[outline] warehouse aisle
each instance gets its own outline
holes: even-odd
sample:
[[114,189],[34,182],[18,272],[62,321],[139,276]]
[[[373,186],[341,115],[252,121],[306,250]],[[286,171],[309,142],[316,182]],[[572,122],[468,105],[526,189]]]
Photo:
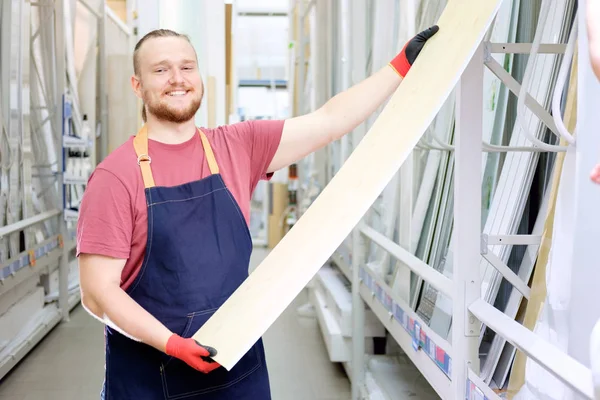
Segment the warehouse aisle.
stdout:
[[[80,305],[73,310],[71,321],[56,328],[10,373],[0,383],[0,400],[77,400],[98,399],[103,377],[103,336],[102,325],[87,314]],[[298,317],[295,310],[307,297],[303,291],[265,335],[265,344],[272,385],[273,400],[341,400],[350,398],[350,384],[341,366],[330,363],[315,319]],[[256,248],[250,265],[257,266],[267,253],[264,249]]]

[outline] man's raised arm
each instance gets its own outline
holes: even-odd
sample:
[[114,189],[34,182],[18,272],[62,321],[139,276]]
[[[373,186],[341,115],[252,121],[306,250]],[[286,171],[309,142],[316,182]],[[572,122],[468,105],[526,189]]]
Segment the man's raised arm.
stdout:
[[425,44],[439,30],[436,25],[421,32],[406,43],[401,52],[386,66],[359,83],[333,97],[323,106],[311,113],[286,120],[284,126],[280,143],[277,151],[269,167],[268,172],[272,172],[294,163],[313,152],[340,138],[354,129],[371,115],[398,87],[406,75]]

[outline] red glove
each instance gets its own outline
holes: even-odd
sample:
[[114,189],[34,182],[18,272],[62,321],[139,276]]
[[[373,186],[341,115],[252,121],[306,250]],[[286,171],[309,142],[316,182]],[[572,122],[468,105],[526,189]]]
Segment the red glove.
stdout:
[[407,42],[402,50],[389,64],[402,78],[404,78],[419,54],[428,39],[429,39],[438,32],[439,28],[436,24],[414,36],[411,40]]
[[216,350],[210,347],[202,345],[192,338],[184,338],[174,333],[167,342],[166,347],[166,354],[177,358],[181,360],[193,368],[204,373],[208,373],[221,366],[216,362],[209,358],[217,354]]

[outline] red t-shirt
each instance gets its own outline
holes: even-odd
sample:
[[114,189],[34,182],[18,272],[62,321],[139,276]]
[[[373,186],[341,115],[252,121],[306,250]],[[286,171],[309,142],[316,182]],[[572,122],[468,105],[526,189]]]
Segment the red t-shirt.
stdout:
[[[134,147],[132,138],[115,150],[98,165],[90,177],[81,203],[77,231],[77,256],[82,253],[98,254],[127,260],[121,276],[121,286],[124,290],[134,281],[143,261],[147,236],[147,211],[143,180]],[[279,145],[284,124],[284,120],[252,120],[212,129],[202,128],[210,143],[224,181],[238,203],[248,224],[249,221],[251,196],[260,179],[268,179],[266,171]],[[174,186],[206,177],[210,174],[200,136],[195,134],[192,139],[180,144],[171,145],[149,140],[149,153],[152,159],[151,167],[156,186]]]

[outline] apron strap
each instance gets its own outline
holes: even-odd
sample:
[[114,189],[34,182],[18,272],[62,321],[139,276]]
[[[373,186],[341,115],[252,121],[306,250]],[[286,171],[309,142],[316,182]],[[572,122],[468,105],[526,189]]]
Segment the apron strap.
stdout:
[[198,128],[203,145],[209,168],[212,174],[219,174],[219,168],[211,146],[207,138],[202,130]]
[[[147,127],[145,124],[140,130],[133,140],[133,144],[137,155],[137,161],[142,173],[142,177],[144,182],[145,188],[150,188],[155,186],[155,184],[150,166],[151,162],[151,159],[148,153],[148,142]],[[198,129],[203,145],[211,174],[219,174],[219,168],[211,146],[206,136],[202,130]]]
[[147,127],[145,124],[140,130],[136,136],[133,141],[134,146],[137,156],[137,162],[141,169],[143,181],[146,188],[154,187],[155,185],[150,165],[151,163],[151,159],[148,153],[148,146]]

